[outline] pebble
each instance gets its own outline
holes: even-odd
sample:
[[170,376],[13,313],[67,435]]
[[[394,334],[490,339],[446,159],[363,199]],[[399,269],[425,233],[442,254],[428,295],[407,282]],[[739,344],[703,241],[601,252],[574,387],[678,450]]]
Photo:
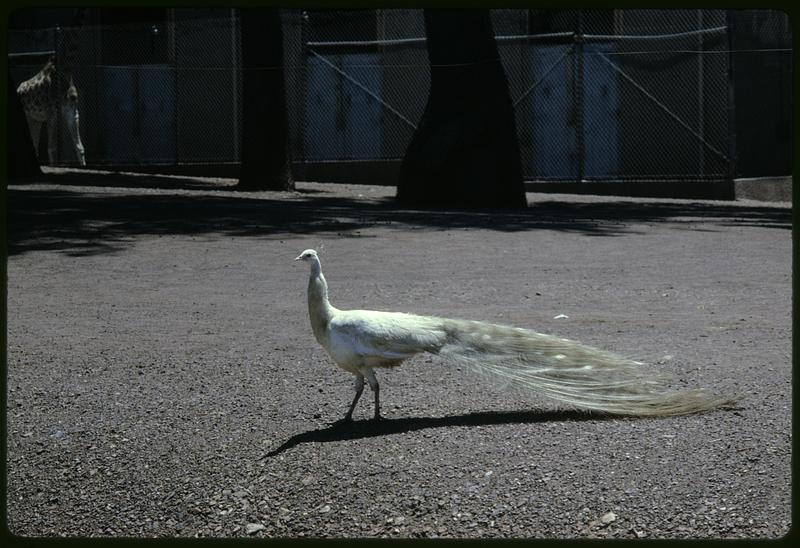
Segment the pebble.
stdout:
[[245,527],[245,531],[247,535],[252,535],[256,533],[265,529],[265,526],[259,523],[248,523]]
[[615,513],[611,511],[610,511],[606,513],[600,518],[601,523],[605,525],[608,525],[613,522],[617,519],[617,517]]
[[[561,413],[553,402],[514,395],[463,376],[436,357],[378,372],[388,410],[407,410],[382,426],[371,426],[372,395],[366,386],[351,429],[331,431],[309,419],[316,413],[335,420],[352,399],[351,376],[335,368],[311,335],[303,307],[305,272],[287,281],[298,241],[309,233],[294,234],[286,271],[271,247],[274,225],[260,213],[268,205],[223,195],[211,215],[233,206],[255,230],[252,238],[233,237],[211,251],[196,284],[191,274],[199,244],[188,240],[200,231],[162,235],[176,244],[175,256],[188,261],[177,279],[138,265],[158,265],[171,253],[142,233],[122,253],[76,258],[48,251],[15,254],[9,260],[9,308],[16,312],[8,337],[33,352],[9,349],[9,428],[8,459],[8,519],[11,530],[24,536],[99,536],[105,529],[121,537],[207,536],[259,538],[413,536],[418,532],[446,538],[618,536],[631,538],[778,537],[791,531],[790,490],[791,425],[788,323],[790,305],[778,306],[774,317],[755,313],[743,346],[719,344],[707,364],[708,348],[691,339],[706,317],[689,313],[694,295],[722,300],[737,288],[702,293],[696,278],[685,286],[687,311],[661,307],[652,315],[677,313],[689,323],[672,326],[639,345],[641,309],[628,326],[627,310],[654,304],[645,282],[621,289],[603,282],[602,308],[607,324],[580,323],[562,334],[663,362],[676,352],[665,371],[683,376],[690,387],[705,386],[716,392],[747,391],[765,396],[747,399],[739,414],[723,411],[664,420],[602,419],[573,412]],[[420,311],[412,301],[429,279],[403,284],[388,276],[387,294],[367,299],[377,308],[403,292],[401,307],[412,312],[449,314],[507,321],[502,297],[480,311],[482,280],[467,280],[461,271],[450,282],[466,295],[454,305],[445,286]],[[770,246],[762,246],[735,271],[738,275],[757,262],[766,270],[763,286],[747,285],[753,296],[727,300],[725,322],[736,321],[735,313],[777,301],[764,293],[788,294],[785,283],[771,273]],[[350,258],[377,250],[387,239],[336,240],[349,249],[330,269],[346,269],[330,281],[341,288],[339,302],[356,304]],[[251,244],[276,263],[268,278],[277,291],[253,297],[259,261],[242,258]],[[508,323],[534,329],[552,315],[519,309]],[[492,243],[511,241],[520,252],[547,231],[502,234]],[[131,307],[99,322],[81,320],[113,300]],[[559,280],[549,278],[546,303],[573,302]],[[742,362],[774,364],[770,375],[741,376]],[[403,243],[438,242],[439,231],[421,230],[401,239]],[[658,472],[680,464],[683,478],[674,485]],[[219,261],[231,263],[239,274],[216,277]],[[70,350],[61,330],[73,331],[83,347]],[[459,252],[471,231],[452,230]],[[679,264],[681,268],[707,247],[697,244]],[[67,391],[81,388],[86,396],[63,404]],[[281,313],[266,318],[261,311],[264,301]],[[670,227],[660,235],[679,236],[669,220],[653,225]],[[74,375],[83,368],[94,371],[90,383]],[[322,214],[337,218],[344,209],[323,207]],[[89,340],[96,327],[118,330]],[[190,329],[196,329],[181,346],[171,344]],[[205,328],[219,325],[216,336],[201,336]],[[38,287],[54,291],[49,299],[36,295]],[[603,274],[616,255],[591,272]],[[775,229],[746,229],[751,234],[776,233]],[[57,283],[45,281],[52,269],[59,273]],[[261,316],[265,330],[249,330]],[[156,427],[162,433],[148,441],[147,432]],[[286,443],[280,454],[257,460]],[[748,209],[714,205],[712,211]],[[144,377],[129,366],[144,363]],[[709,236],[716,244],[728,228]],[[775,212],[757,209],[762,221]],[[39,318],[52,311],[60,315],[55,320]],[[683,346],[670,343],[687,333]],[[16,194],[48,194],[17,189]],[[631,232],[625,244],[639,239]],[[707,510],[696,509],[707,498]]]

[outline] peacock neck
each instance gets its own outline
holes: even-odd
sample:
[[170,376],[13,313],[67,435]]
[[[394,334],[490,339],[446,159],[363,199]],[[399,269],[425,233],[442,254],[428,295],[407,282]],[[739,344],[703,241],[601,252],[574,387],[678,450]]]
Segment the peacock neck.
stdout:
[[334,309],[330,304],[328,298],[328,290],[326,281],[318,263],[313,265],[309,281],[308,294],[309,315],[313,331],[316,339],[321,343],[323,339],[327,336],[328,328]]

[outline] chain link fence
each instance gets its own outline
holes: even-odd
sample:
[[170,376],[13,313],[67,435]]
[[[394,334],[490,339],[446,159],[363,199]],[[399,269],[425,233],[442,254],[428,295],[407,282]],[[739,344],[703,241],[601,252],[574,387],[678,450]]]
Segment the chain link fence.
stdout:
[[[648,10],[565,12],[532,28],[520,28],[521,13],[509,10],[495,10],[495,27],[516,110],[524,173],[535,180],[589,180],[722,178],[730,174],[732,163],[731,97],[728,73],[727,37],[724,11],[674,10],[659,12]],[[509,36],[522,31],[522,36]]]
[[733,68],[736,128],[740,128],[736,133],[736,173],[746,177],[785,175],[792,173],[794,113],[792,35],[790,19],[786,14],[772,10],[737,10],[730,13],[730,20],[733,31],[731,35],[731,64]]
[[[740,39],[741,53],[732,54],[731,13],[719,10],[572,10],[550,11],[499,9],[490,12],[514,107],[525,179],[554,181],[727,179],[734,175],[736,148],[733,67],[737,55],[746,56],[743,68],[763,61],[775,64],[779,74],[791,73],[791,33],[787,18],[738,15],[737,26],[744,36],[770,36],[764,41]],[[78,31],[75,81],[80,94],[81,130],[88,165],[235,165],[240,159],[241,102],[240,29],[235,10],[174,10],[161,19],[124,25],[85,24]],[[294,163],[400,162],[426,105],[430,80],[422,10],[384,10],[287,10],[282,13],[291,151]],[[16,84],[36,74],[47,54],[61,46],[59,29],[9,30],[10,70]],[[56,164],[73,164],[68,140],[63,135]]]
[[397,160],[402,159],[426,104],[430,78],[428,66],[424,24],[421,10],[363,10],[346,12],[324,11],[308,11],[301,13],[304,62],[300,67],[302,89],[295,90],[295,96],[307,106],[300,119],[303,129],[302,145],[298,151],[302,160],[315,161],[370,160]]
[[[88,165],[167,164],[192,164],[229,163],[238,161],[241,108],[238,25],[232,16],[198,20],[182,10],[175,10],[175,16],[168,20],[126,25],[85,25],[76,32],[77,60],[73,75],[79,95],[81,133]],[[11,73],[17,84],[39,72],[48,54],[69,46],[63,42],[63,34],[58,28],[39,31],[10,31],[11,45],[17,44],[17,55],[12,56]],[[69,164],[73,162],[69,140],[63,135],[56,164]]]

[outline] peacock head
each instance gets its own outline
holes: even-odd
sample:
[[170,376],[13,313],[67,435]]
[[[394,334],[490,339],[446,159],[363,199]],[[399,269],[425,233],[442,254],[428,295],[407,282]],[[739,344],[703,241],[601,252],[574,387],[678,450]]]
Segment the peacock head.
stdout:
[[319,263],[318,253],[313,249],[305,249],[299,256],[294,259],[296,261],[302,261],[306,262],[310,264]]

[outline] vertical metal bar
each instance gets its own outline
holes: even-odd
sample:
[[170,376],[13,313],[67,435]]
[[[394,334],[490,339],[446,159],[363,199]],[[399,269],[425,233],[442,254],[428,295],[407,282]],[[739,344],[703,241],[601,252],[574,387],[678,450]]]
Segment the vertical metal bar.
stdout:
[[238,75],[237,37],[236,8],[230,8],[230,36],[231,58],[231,78],[233,121],[233,141],[234,161],[241,161],[240,148],[240,129],[239,106],[239,88],[237,75]]
[[578,10],[577,26],[577,30],[575,34],[575,55],[574,68],[575,110],[576,147],[578,164],[577,183],[583,183],[585,175],[585,159],[584,110],[585,106],[584,73],[584,15],[583,10]]
[[735,116],[734,55],[734,33],[735,27],[733,14],[733,10],[728,9],[725,13],[726,23],[728,58],[728,103],[727,107],[728,121],[728,177],[732,182],[736,175],[737,152],[736,147],[736,120]]
[[308,129],[306,100],[309,96],[308,91],[308,66],[307,64],[309,56],[306,44],[308,41],[310,32],[308,28],[309,20],[309,14],[304,10],[300,10],[299,15],[299,23],[300,27],[299,31],[300,49],[299,55],[296,60],[297,64],[296,70],[298,75],[296,80],[297,84],[297,93],[299,96],[297,104],[297,117],[298,115],[297,128],[298,136],[296,145],[298,154],[298,160],[305,164],[307,160],[306,143]]
[[173,130],[174,164],[179,166],[180,162],[179,129],[179,118],[181,115],[181,110],[179,104],[179,93],[180,77],[177,40],[178,23],[177,20],[177,9],[170,9],[170,59],[173,75],[172,96],[173,104]]
[[[698,145],[698,159],[699,173],[701,177],[705,177],[706,173],[705,166],[705,148],[703,145],[705,138],[705,125],[704,112],[705,100],[704,65],[703,36],[698,32],[697,39],[698,63],[697,86],[698,129],[698,133],[700,137],[700,141]],[[702,9],[697,9],[697,27],[698,31],[702,30],[704,21]]]
[[[92,55],[93,63],[92,69],[93,79],[93,87],[92,92],[94,99],[94,108],[90,110],[91,114],[90,129],[90,145],[86,149],[95,151],[100,150],[99,142],[100,138],[98,134],[102,135],[106,135],[106,127],[99,128],[101,122],[105,126],[105,116],[98,116],[98,110],[96,105],[101,104],[101,96],[100,92],[101,80],[101,72],[100,67],[102,58],[101,54],[102,50],[102,34],[98,19],[97,12],[93,10],[91,24]],[[98,155],[94,161],[98,163],[107,158],[102,158]]]
[[[54,99],[56,103],[55,129],[55,157],[50,159],[53,165],[59,165],[63,163],[62,140],[62,112],[61,110],[62,96],[65,91],[63,84],[63,78],[57,78],[53,90],[56,95]],[[65,60],[64,58],[62,28],[59,26],[55,28],[54,41],[55,60],[58,73],[61,74],[64,69]],[[49,140],[48,142],[48,151],[49,149]],[[48,123],[52,123],[51,119]]]
[[[378,63],[380,67],[371,69],[378,71],[378,79],[381,84],[381,95],[384,96],[386,83],[389,78],[387,67],[387,51],[386,47],[382,41],[387,38],[386,31],[386,11],[378,8],[375,12],[376,24],[377,28],[376,37],[381,42],[377,49],[376,55],[379,60]],[[378,155],[381,159],[387,157],[388,142],[386,135],[386,121],[382,111],[380,112],[379,119],[380,129],[379,127],[380,143]]]
[[143,138],[141,124],[141,115],[142,105],[140,89],[140,70],[139,66],[132,65],[127,69],[132,71],[133,79],[133,98],[134,102],[133,106],[134,114],[134,135],[136,136],[135,159],[137,164],[142,165],[142,144]]

